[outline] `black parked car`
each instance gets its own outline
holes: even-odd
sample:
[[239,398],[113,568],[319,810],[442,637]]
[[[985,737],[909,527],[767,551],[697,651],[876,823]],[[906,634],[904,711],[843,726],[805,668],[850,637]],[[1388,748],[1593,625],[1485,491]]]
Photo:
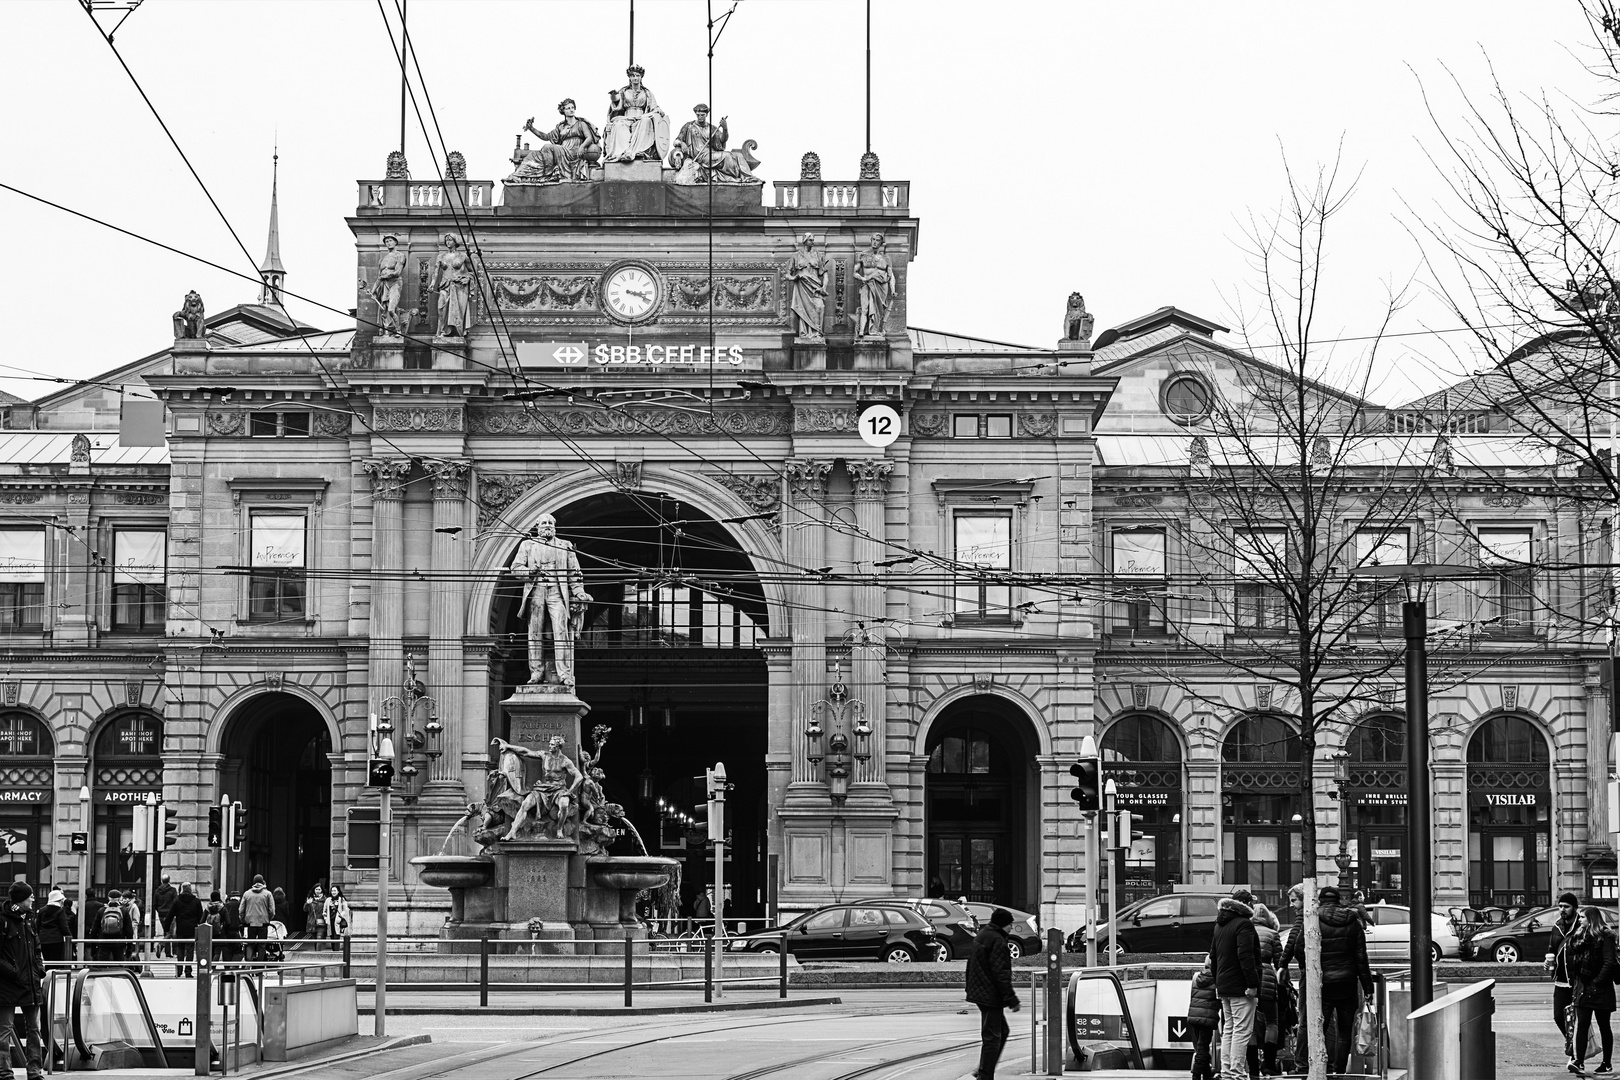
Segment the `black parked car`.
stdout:
[[[1503,963],[1543,960],[1548,950],[1552,927],[1559,915],[1557,907],[1542,909],[1477,932],[1461,947],[1464,958]],[[1602,907],[1605,923],[1613,930],[1620,926],[1620,917],[1613,908]]]
[[849,903],[830,905],[797,917],[780,926],[734,937],[727,941],[728,950],[776,954],[783,946],[799,960],[822,959],[876,959],[895,964],[934,959],[941,944],[929,922],[918,913],[907,908],[874,903]]
[[1110,947],[1117,935],[1119,953],[1174,953],[1207,951],[1212,940],[1219,901],[1229,894],[1225,892],[1196,893],[1184,892],[1162,895],[1139,901],[1120,909],[1118,917],[1102,925],[1098,930],[1099,953]]
[[938,898],[898,898],[890,897],[863,900],[858,902],[904,907],[920,915],[932,925],[941,945],[939,960],[967,960],[979,927],[974,915],[956,901]]
[[[1005,908],[1013,917],[1013,923],[1008,927],[1010,952],[1015,959],[1025,955],[1037,955],[1045,948],[1038,916],[1012,908]],[[988,924],[990,916],[999,905],[970,902],[964,906],[980,924]]]

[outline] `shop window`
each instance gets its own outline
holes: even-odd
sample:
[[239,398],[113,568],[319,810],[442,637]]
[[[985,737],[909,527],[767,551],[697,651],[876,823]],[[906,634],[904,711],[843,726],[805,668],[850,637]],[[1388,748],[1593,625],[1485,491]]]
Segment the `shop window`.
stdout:
[[115,530],[114,543],[112,587],[112,626],[114,630],[155,632],[164,629],[166,616],[165,571],[165,532],[152,530]]
[[1495,572],[1481,587],[1487,610],[1485,617],[1495,620],[1497,628],[1503,633],[1525,633],[1534,630],[1533,549],[1533,532],[1529,529],[1507,528],[1480,528],[1478,532],[1481,565]]
[[35,885],[47,879],[46,870],[50,864],[52,825],[50,808],[54,785],[54,742],[47,727],[29,712],[13,711],[0,714],[0,785],[6,792],[6,801],[0,805],[0,881],[26,880]]
[[1166,633],[1166,534],[1163,528],[1116,529],[1112,534],[1112,568],[1115,594],[1121,597],[1109,604],[1109,631],[1116,634],[1157,635]]
[[[1011,620],[1011,585],[994,582],[994,577],[1006,575],[1012,564],[1012,511],[958,511],[953,518],[955,559],[960,563],[956,588],[956,613],[958,618]],[[973,576],[969,567],[979,568],[982,572]]]
[[0,528],[0,631],[38,629],[44,623],[45,537],[43,529]]
[[265,513],[253,512],[250,519],[251,538],[250,545],[249,618],[253,621],[273,622],[302,619],[306,611],[306,518],[304,514]]
[[1110,726],[1101,741],[1101,756],[1105,762],[1167,763],[1179,761],[1181,757],[1179,742],[1166,723],[1153,715],[1133,714],[1122,719]]

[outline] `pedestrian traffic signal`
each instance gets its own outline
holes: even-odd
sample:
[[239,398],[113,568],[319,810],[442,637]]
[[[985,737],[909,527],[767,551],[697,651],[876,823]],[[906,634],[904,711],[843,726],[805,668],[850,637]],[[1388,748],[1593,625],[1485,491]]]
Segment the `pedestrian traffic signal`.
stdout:
[[1143,815],[1133,813],[1127,810],[1120,810],[1115,813],[1114,830],[1115,837],[1114,846],[1122,850],[1130,849],[1134,841],[1142,839],[1144,834],[1139,827],[1143,821]]
[[1079,803],[1082,812],[1095,812],[1101,810],[1101,790],[1100,761],[1095,758],[1081,758],[1070,766],[1069,772],[1076,778],[1075,787],[1070,793],[1070,797]]
[[179,841],[179,821],[175,812],[170,810],[164,805],[157,807],[159,825],[159,841],[160,849],[164,850],[176,846]]
[[393,763],[390,759],[381,757],[369,759],[367,785],[371,787],[384,788],[391,788],[395,770]]
[[233,804],[231,818],[231,848],[233,852],[240,851],[245,841],[246,831],[247,810],[244,804],[239,801]]
[[218,848],[222,846],[223,828],[223,820],[221,808],[217,806],[210,806],[208,814],[208,845],[212,848]]

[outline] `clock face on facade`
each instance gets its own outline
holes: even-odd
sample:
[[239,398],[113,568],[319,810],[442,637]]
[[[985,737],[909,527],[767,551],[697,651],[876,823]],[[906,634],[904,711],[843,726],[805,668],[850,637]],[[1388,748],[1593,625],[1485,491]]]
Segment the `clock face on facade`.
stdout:
[[660,299],[661,286],[658,278],[649,268],[638,264],[628,264],[613,269],[605,276],[601,293],[605,311],[610,316],[623,322],[639,322],[651,317],[657,310]]

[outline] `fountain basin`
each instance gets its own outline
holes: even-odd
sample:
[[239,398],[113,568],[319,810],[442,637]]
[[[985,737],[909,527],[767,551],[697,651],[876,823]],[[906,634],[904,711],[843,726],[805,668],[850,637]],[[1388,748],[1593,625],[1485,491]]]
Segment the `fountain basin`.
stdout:
[[666,884],[677,870],[680,863],[673,859],[659,856],[594,856],[585,860],[592,882],[600,888],[632,892],[658,888]]
[[476,888],[490,884],[494,874],[494,861],[487,856],[450,855],[441,854],[420,856],[410,859],[411,864],[419,868],[419,878],[424,884],[445,889],[457,889]]

